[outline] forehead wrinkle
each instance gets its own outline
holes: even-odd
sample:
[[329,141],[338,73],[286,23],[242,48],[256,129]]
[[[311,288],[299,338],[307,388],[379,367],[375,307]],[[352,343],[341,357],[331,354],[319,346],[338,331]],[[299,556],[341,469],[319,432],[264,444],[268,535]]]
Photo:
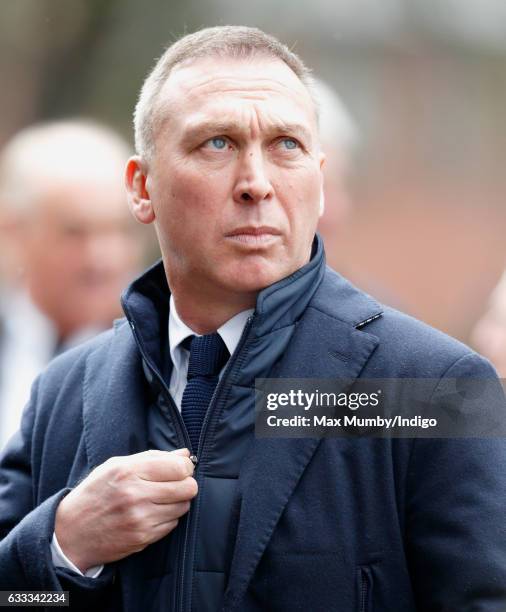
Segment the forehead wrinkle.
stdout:
[[257,77],[250,74],[243,76],[235,74],[220,76],[214,76],[211,74],[193,76],[193,84],[187,80],[180,79],[178,84],[185,92],[194,94],[199,90],[207,87],[211,84],[211,92],[223,93],[224,92],[239,93],[247,91],[262,90],[258,93],[267,92],[274,92],[280,88],[286,92],[287,90],[290,94],[305,95],[310,96],[305,86],[295,74],[293,83],[287,84],[281,80],[259,76]]
[[241,134],[248,133],[254,136],[264,131],[269,135],[297,135],[306,139],[312,141],[310,130],[300,123],[292,122],[287,122],[280,118],[270,120],[264,117],[263,118],[256,108],[249,122],[243,122],[237,119],[223,120],[212,120],[206,119],[189,121],[183,129],[184,139],[190,141],[200,137],[216,135]]
[[307,87],[291,69],[287,67],[288,72],[291,76],[290,81],[286,82],[281,78],[260,76],[256,76],[249,71],[244,76],[232,69],[229,74],[216,74],[212,65],[209,70],[203,73],[194,70],[195,66],[188,66],[174,69],[161,90],[165,90],[162,98],[171,99],[171,103],[176,102],[178,89],[183,97],[191,100],[200,95],[205,95],[206,98],[213,95],[222,96],[229,93],[252,99],[266,99],[272,94],[280,96],[286,95],[294,100],[309,102],[316,117],[317,110],[313,99]]
[[312,137],[310,129],[302,123],[289,121],[284,120],[282,117],[274,117],[262,116],[262,115],[255,106],[257,122],[260,130],[264,130],[275,135],[290,135],[297,136],[310,142],[312,142]]

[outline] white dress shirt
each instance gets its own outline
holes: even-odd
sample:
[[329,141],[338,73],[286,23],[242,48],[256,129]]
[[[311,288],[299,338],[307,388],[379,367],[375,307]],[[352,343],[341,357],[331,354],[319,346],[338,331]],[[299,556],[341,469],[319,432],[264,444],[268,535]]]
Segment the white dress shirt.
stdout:
[[[198,335],[181,320],[176,310],[174,300],[171,294],[168,330],[170,356],[173,365],[169,388],[170,393],[178,409],[181,410],[181,400],[187,381],[187,376],[189,357],[189,351],[180,344],[190,335]],[[253,309],[248,309],[237,314],[222,325],[217,331],[226,345],[230,355],[234,354],[249,316],[253,313]],[[57,540],[56,534],[53,534],[51,545],[52,562],[55,567],[63,567],[71,570],[80,575],[93,578],[98,577],[103,569],[103,565],[92,567],[83,573],[65,556]],[[220,371],[220,377],[225,367]]]
[[[170,309],[168,329],[169,339],[170,355],[173,365],[170,382],[169,391],[174,400],[177,407],[181,411],[181,403],[182,397],[187,381],[187,376],[189,357],[189,351],[180,344],[188,337],[192,335],[198,335],[181,320],[176,310],[172,294],[170,301]],[[217,331],[226,345],[230,355],[233,354],[238,344],[247,321],[248,317],[253,313],[253,309],[248,309],[237,314],[222,325]],[[220,373],[220,377],[223,372],[224,366]]]

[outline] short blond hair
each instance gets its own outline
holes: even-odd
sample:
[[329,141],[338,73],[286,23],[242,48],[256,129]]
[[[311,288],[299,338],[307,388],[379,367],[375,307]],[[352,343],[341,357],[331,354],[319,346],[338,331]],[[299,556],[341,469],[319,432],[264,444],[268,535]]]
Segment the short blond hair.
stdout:
[[257,28],[242,26],[218,26],[203,29],[183,37],[168,47],[159,59],[143,84],[134,113],[135,147],[138,154],[147,161],[154,152],[154,135],[160,123],[157,104],[159,94],[171,71],[175,66],[185,61],[211,56],[241,58],[247,58],[257,55],[281,60],[292,70],[306,87],[312,97],[312,80],[310,71],[296,54],[274,37]]

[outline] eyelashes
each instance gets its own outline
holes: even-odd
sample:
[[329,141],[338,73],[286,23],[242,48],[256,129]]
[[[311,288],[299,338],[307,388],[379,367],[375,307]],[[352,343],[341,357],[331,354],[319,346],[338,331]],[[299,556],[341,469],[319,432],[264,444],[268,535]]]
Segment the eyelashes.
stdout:
[[284,137],[280,139],[280,142],[285,143],[286,145],[290,144],[290,146],[286,146],[287,151],[288,150],[295,150],[302,147],[301,146],[300,144],[296,139],[288,137]]
[[226,150],[230,144],[227,138],[221,136],[217,136],[210,139],[205,142],[203,146],[205,147],[207,146],[216,150]]
[[[231,139],[225,136],[215,136],[208,139],[201,145],[201,149],[217,152],[224,152],[233,150],[236,146]],[[269,146],[269,149],[274,150],[278,150],[289,153],[297,152],[302,150],[302,145],[298,140],[292,137],[282,136],[273,141]]]

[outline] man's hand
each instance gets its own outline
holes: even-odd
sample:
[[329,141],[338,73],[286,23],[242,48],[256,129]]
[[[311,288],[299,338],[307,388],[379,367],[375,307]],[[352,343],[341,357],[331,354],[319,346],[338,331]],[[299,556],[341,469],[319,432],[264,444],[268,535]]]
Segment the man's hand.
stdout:
[[62,500],[57,509],[55,527],[56,537],[65,555],[83,572],[90,567],[118,560],[142,549],[166,535],[176,527],[179,518],[190,509],[190,501],[197,493],[197,483],[192,476],[194,468],[186,448],[170,452],[152,450],[128,456],[111,458],[97,468]]

